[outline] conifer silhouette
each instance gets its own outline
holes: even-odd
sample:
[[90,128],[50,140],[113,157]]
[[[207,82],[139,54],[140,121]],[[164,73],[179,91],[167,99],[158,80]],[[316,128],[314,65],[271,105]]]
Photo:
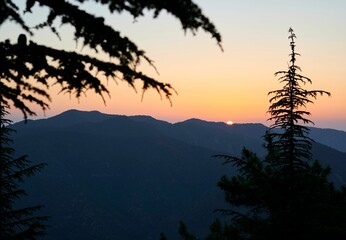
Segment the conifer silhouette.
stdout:
[[[301,87],[312,82],[310,79],[300,74],[301,68],[296,63],[296,59],[299,54],[295,50],[295,40],[296,36],[294,33],[292,28],[289,29],[290,34],[289,39],[291,40],[290,45],[291,49],[290,60],[290,65],[288,71],[279,71],[274,74],[280,76],[279,81],[284,84],[283,88],[269,92],[269,95],[274,95],[270,100],[271,105],[269,108],[268,113],[272,116],[267,120],[274,121],[270,128],[270,132],[266,133],[273,139],[272,143],[278,156],[276,158],[276,163],[280,165],[284,171],[290,171],[291,176],[298,171],[306,166],[308,161],[312,159],[311,152],[311,144],[312,140],[308,137],[309,129],[308,127],[300,124],[313,124],[313,122],[306,117],[311,114],[305,109],[309,103],[314,103],[310,98],[316,99],[317,96],[325,94],[330,96],[329,92],[321,90],[307,90]],[[276,128],[280,130],[275,132]]]
[[21,188],[20,184],[22,184],[25,178],[33,175],[44,167],[45,164],[40,164],[32,165],[27,156],[23,156],[16,158],[13,157],[14,149],[10,147],[11,141],[11,134],[14,131],[8,126],[12,122],[6,118],[7,112],[4,105],[0,104],[0,124],[1,122],[0,139],[1,142],[0,147],[0,240],[9,240],[13,239],[20,240],[31,240],[36,238],[45,234],[46,223],[47,217],[43,216],[36,216],[35,213],[43,207],[41,205],[18,208],[14,205],[26,194],[25,190]]
[[[90,2],[109,10],[109,14],[129,13],[135,19],[146,14],[146,10],[152,10],[154,19],[164,10],[179,20],[184,30],[190,30],[194,35],[200,29],[210,34],[221,48],[221,36],[214,25],[203,13],[199,6],[190,0],[181,0],[177,1],[165,0],[158,1],[154,0],[145,1],[141,0],[114,0],[64,1],[38,0],[5,0],[0,2],[0,26],[7,21],[12,21],[21,27],[25,33],[19,35],[17,44],[12,44],[9,39],[0,42],[0,78],[1,98],[3,102],[22,111],[24,118],[36,114],[27,103],[35,103],[44,110],[48,109],[51,98],[48,90],[51,85],[55,84],[61,86],[61,92],[67,93],[78,98],[90,90],[101,96],[104,101],[104,95],[110,95],[105,79],[122,80],[135,89],[138,81],[144,93],[147,89],[154,89],[169,100],[174,90],[170,84],[159,81],[138,70],[138,65],[143,61],[154,67],[153,61],[132,41],[113,26],[106,22],[102,16],[97,16],[85,7],[86,2]],[[66,51],[58,46],[48,47],[29,39],[38,31],[49,28],[59,39],[63,38],[59,30],[57,20],[63,25],[71,27],[74,35],[72,40],[91,50],[92,54],[85,54],[75,51]],[[40,8],[48,9],[48,15],[43,21],[34,26],[30,26],[24,14],[31,13],[34,17]],[[24,4],[25,9],[24,13],[19,6]],[[110,57],[104,61],[104,56]]]

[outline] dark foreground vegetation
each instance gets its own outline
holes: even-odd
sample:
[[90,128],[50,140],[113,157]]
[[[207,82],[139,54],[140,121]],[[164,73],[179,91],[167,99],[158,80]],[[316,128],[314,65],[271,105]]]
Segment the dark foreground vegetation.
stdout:
[[[319,95],[330,95],[330,93],[322,90],[307,90],[302,87],[313,81],[300,74],[301,70],[296,63],[297,56],[294,31],[290,28],[290,43],[291,51],[288,71],[280,71],[275,74],[279,76],[279,81],[283,84],[283,88],[271,92],[270,106],[268,112],[271,116],[268,120],[274,122],[264,136],[267,153],[264,159],[259,158],[254,152],[244,149],[241,158],[225,155],[216,155],[238,169],[238,173],[230,177],[224,175],[217,185],[225,192],[225,200],[231,207],[217,210],[227,216],[227,220],[223,223],[217,219],[210,227],[210,233],[207,238],[209,240],[234,239],[261,239],[265,240],[276,239],[288,240],[319,239],[342,239],[346,237],[346,190],[345,186],[338,188],[329,179],[330,167],[322,167],[319,161],[314,158],[312,152],[312,140],[309,136],[310,129],[303,124],[313,124],[307,117],[311,114],[306,109],[307,105]],[[185,240],[196,239],[187,230],[185,225],[181,222],[180,233]]]

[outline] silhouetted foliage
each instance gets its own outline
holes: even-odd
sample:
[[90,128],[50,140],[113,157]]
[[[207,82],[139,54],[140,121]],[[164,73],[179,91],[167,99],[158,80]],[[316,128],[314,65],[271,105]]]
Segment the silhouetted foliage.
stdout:
[[[305,117],[311,113],[301,108],[306,108],[306,105],[312,102],[311,98],[316,99],[317,96],[325,94],[330,95],[330,93],[322,90],[307,90],[301,87],[302,84],[312,83],[310,79],[297,73],[302,69],[296,65],[296,57],[300,54],[295,52],[295,40],[296,36],[290,28],[290,40],[291,54],[290,65],[288,71],[279,71],[274,74],[277,75],[282,75],[278,80],[285,85],[281,89],[269,92],[269,94],[275,94],[270,100],[271,105],[269,108],[268,113],[272,116],[267,120],[274,121],[270,128],[269,137],[273,139],[272,144],[277,155],[275,159],[275,162],[280,165],[283,171],[290,171],[291,176],[300,169],[305,167],[308,161],[312,159],[311,152],[311,140],[308,136],[309,128],[300,124],[313,124],[313,122]],[[279,132],[272,131],[279,128]]]
[[271,104],[268,111],[272,116],[268,119],[274,121],[265,135],[267,154],[263,160],[251,151],[244,149],[240,158],[226,155],[217,155],[225,160],[225,164],[232,163],[238,170],[238,174],[231,177],[223,176],[217,185],[225,192],[225,200],[232,208],[216,210],[229,217],[229,221],[223,224],[218,220],[211,225],[211,232],[207,238],[211,240],[230,239],[261,239],[265,240],[284,239],[290,240],[297,239],[342,239],[346,237],[346,188],[336,189],[328,179],[330,169],[321,166],[317,160],[313,161],[311,150],[311,140],[308,136],[309,130],[305,125],[313,122],[305,117],[311,114],[303,108],[320,94],[331,94],[325,91],[319,90],[308,91],[302,88],[301,84],[311,83],[311,80],[297,73],[301,69],[296,65],[295,36],[292,29],[290,29],[291,49],[289,71],[279,71],[276,75],[283,74],[278,80],[284,84],[283,89],[273,91],[268,94],[275,94],[270,100]]
[[[221,36],[207,17],[203,15],[202,10],[190,0],[171,1],[167,0],[122,0],[118,1],[108,0],[81,0],[75,1],[27,0],[23,14],[18,6],[21,1],[15,0],[0,1],[0,26],[7,20],[13,21],[22,27],[25,32],[31,36],[36,32],[47,27],[60,38],[59,31],[56,26],[58,21],[63,25],[70,25],[74,30],[74,40],[82,42],[84,46],[94,49],[97,57],[99,52],[105,53],[110,57],[110,61],[101,60],[91,56],[73,52],[69,52],[56,48],[46,47],[32,41],[27,41],[24,34],[19,35],[17,44],[12,43],[8,40],[0,43],[0,66],[1,88],[0,100],[6,104],[12,104],[17,108],[21,110],[25,118],[35,114],[26,103],[30,102],[35,103],[45,110],[49,107],[50,96],[47,91],[50,84],[49,80],[53,80],[53,83],[61,85],[61,91],[69,93],[79,97],[88,90],[92,90],[102,97],[110,92],[102,81],[102,77],[123,80],[135,88],[135,80],[141,80],[143,92],[150,88],[156,89],[159,93],[163,93],[169,100],[173,89],[171,85],[156,80],[137,70],[137,65],[144,60],[153,66],[152,60],[129,39],[113,28],[105,23],[103,17],[94,15],[81,8],[84,3],[91,2],[106,6],[112,14],[127,12],[135,18],[142,16],[146,10],[153,10],[155,19],[163,9],[179,19],[184,30],[190,30],[194,35],[199,28],[209,33],[221,47]],[[34,6],[48,9],[49,13],[45,21],[34,26],[29,26],[22,16],[26,13],[35,11]]]
[[179,233],[181,237],[185,240],[196,240],[197,238],[189,233],[189,232],[185,224],[181,221],[179,223]]
[[8,125],[11,124],[11,120],[6,119],[6,110],[4,106],[0,104],[0,116],[1,126],[0,139],[1,143],[0,148],[0,239],[5,240],[14,239],[18,240],[31,239],[36,239],[36,237],[44,235],[46,226],[44,223],[47,219],[47,217],[33,215],[41,209],[42,205],[21,208],[15,207],[15,203],[27,194],[20,186],[26,177],[32,176],[43,168],[45,164],[40,164],[32,165],[27,156],[23,156],[16,158],[13,157],[14,149],[10,147],[12,141],[10,136],[13,131]]

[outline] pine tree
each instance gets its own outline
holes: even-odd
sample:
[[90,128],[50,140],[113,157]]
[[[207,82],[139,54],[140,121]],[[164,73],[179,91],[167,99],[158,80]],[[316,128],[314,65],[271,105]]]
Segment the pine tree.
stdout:
[[[289,171],[289,175],[294,175],[299,169],[307,166],[307,162],[312,159],[311,152],[311,140],[308,136],[309,128],[300,124],[313,124],[313,122],[305,117],[310,115],[310,113],[304,109],[309,103],[314,103],[311,99],[323,94],[330,95],[330,93],[322,90],[305,90],[301,85],[305,85],[308,83],[312,83],[310,79],[300,74],[301,68],[296,65],[296,57],[300,54],[295,51],[295,39],[296,37],[291,28],[289,30],[290,34],[289,39],[291,40],[290,45],[291,49],[290,60],[290,65],[288,71],[279,71],[274,74],[277,75],[282,75],[278,80],[285,85],[281,89],[269,92],[269,94],[275,94],[270,100],[271,105],[268,112],[271,116],[268,120],[273,120],[274,124],[271,125],[269,135],[273,140],[272,144],[278,156],[276,158],[276,163],[281,166],[283,171]],[[279,132],[272,131],[279,128]]]
[[36,239],[36,237],[44,235],[46,226],[45,223],[47,217],[33,215],[43,207],[40,205],[21,208],[16,208],[15,203],[27,194],[20,186],[25,178],[33,175],[44,167],[45,164],[39,164],[33,165],[27,158],[27,156],[23,156],[16,158],[13,157],[14,149],[10,147],[11,141],[12,143],[11,136],[14,130],[9,127],[11,121],[6,118],[7,112],[4,105],[1,104],[0,109],[0,119],[1,123],[0,140],[1,141],[0,148],[0,239],[3,240],[17,240]]
[[[287,232],[286,236],[295,236],[304,231],[303,226],[305,225],[304,220],[308,221],[302,213],[308,210],[313,203],[309,196],[317,193],[309,191],[314,187],[325,188],[318,181],[323,182],[327,184],[326,178],[329,173],[329,169],[324,169],[316,162],[311,166],[312,156],[311,152],[312,140],[308,137],[309,128],[303,124],[313,124],[313,122],[306,117],[310,115],[310,112],[306,111],[307,104],[312,103],[311,98],[315,100],[318,95],[330,95],[330,93],[322,90],[307,90],[301,87],[312,82],[310,79],[300,74],[301,68],[296,63],[296,59],[299,54],[295,50],[295,36],[293,29],[289,28],[291,49],[289,70],[276,72],[275,75],[281,75],[279,81],[284,84],[283,88],[268,93],[274,95],[270,100],[271,105],[268,112],[271,116],[269,119],[274,121],[267,135],[267,139],[271,139],[269,147],[272,151],[273,155],[266,158],[273,161],[269,162],[275,170],[276,178],[281,181],[281,187],[286,190],[283,193],[284,200],[275,213],[277,218],[280,219],[282,228],[287,228]],[[310,202],[305,202],[310,198]],[[306,213],[307,218],[310,213]]]

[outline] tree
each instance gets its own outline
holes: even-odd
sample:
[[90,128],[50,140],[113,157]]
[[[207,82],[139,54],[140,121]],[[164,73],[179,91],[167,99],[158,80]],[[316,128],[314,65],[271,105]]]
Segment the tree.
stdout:
[[310,79],[299,74],[300,68],[296,64],[296,58],[299,54],[295,52],[295,35],[290,28],[290,43],[291,51],[288,71],[279,71],[274,75],[282,75],[278,80],[284,84],[283,88],[269,93],[274,95],[270,100],[271,105],[268,111],[272,117],[268,118],[274,122],[265,135],[267,154],[265,159],[261,159],[254,153],[244,148],[241,158],[222,155],[216,156],[225,159],[225,163],[232,163],[238,170],[238,175],[230,177],[223,176],[217,185],[225,192],[225,200],[231,205],[231,209],[222,209],[218,211],[230,217],[229,221],[223,224],[217,220],[211,225],[208,240],[232,239],[281,239],[285,240],[314,239],[342,239],[346,237],[346,187],[336,189],[332,183],[328,181],[329,167],[322,167],[317,160],[313,161],[311,150],[312,141],[308,136],[309,128],[300,124],[308,124],[313,122],[305,117],[311,114],[305,109],[308,104],[319,95],[330,95],[330,93],[322,90],[306,90],[300,85],[312,82]]
[[[291,49],[291,54],[290,65],[288,71],[279,71],[274,74],[277,75],[282,75],[278,80],[285,85],[281,89],[269,92],[269,94],[275,94],[270,100],[271,105],[269,108],[268,112],[271,116],[268,120],[274,120],[274,124],[271,125],[271,132],[267,134],[274,140],[272,143],[278,156],[276,156],[276,162],[281,166],[283,171],[288,171],[288,174],[293,176],[300,168],[304,168],[312,157],[311,154],[311,140],[308,136],[309,128],[300,124],[313,124],[313,122],[305,117],[310,115],[310,112],[300,109],[302,108],[306,108],[306,104],[313,103],[310,98],[316,99],[317,96],[325,94],[330,96],[330,93],[322,90],[306,90],[301,87],[302,84],[312,83],[310,79],[298,73],[302,69],[296,65],[296,57],[300,54],[295,51],[295,39],[296,37],[291,28],[289,30],[290,34],[289,38],[291,39],[290,45]],[[281,133],[273,132],[276,129],[280,129]]]
[[[311,194],[318,194],[315,192],[311,192],[312,188],[317,187],[323,189],[323,184],[327,184],[328,169],[322,169],[317,161],[311,166],[312,156],[311,151],[312,141],[308,136],[309,128],[300,124],[313,124],[313,122],[306,117],[311,113],[305,110],[308,103],[313,103],[311,98],[315,99],[319,95],[330,95],[330,93],[322,90],[309,90],[303,89],[301,85],[312,83],[310,79],[299,74],[301,70],[296,64],[296,58],[299,54],[295,50],[295,34],[290,27],[290,45],[291,49],[290,60],[290,65],[288,71],[280,71],[274,74],[282,76],[278,80],[284,84],[283,88],[268,93],[274,95],[270,100],[271,105],[268,111],[272,117],[268,119],[274,121],[266,137],[270,139],[270,147],[272,150],[272,156],[268,158],[275,169],[277,175],[284,180],[283,182],[286,189],[284,193],[285,200],[282,204],[279,214],[285,216],[279,216],[283,222],[281,226],[287,228],[287,236],[294,236],[303,231],[302,227],[307,225],[303,222],[306,220],[302,213],[307,211],[311,202],[312,206],[314,200],[310,199]],[[305,213],[308,215],[313,213]],[[308,199],[310,200],[304,203]]]
[[[142,86],[143,92],[152,87],[169,100],[174,90],[170,84],[158,81],[137,70],[136,66],[142,61],[146,61],[154,67],[151,59],[129,39],[105,23],[103,16],[96,16],[80,8],[83,3],[90,2],[106,6],[112,14],[128,12],[135,18],[142,16],[145,10],[153,10],[155,19],[163,9],[180,20],[184,31],[190,30],[194,34],[200,29],[210,33],[221,48],[221,36],[215,27],[203,13],[201,9],[190,0],[121,0],[117,1],[109,0],[82,0],[74,1],[58,0],[54,1],[48,0],[26,0],[23,14],[17,5],[23,1],[9,0],[0,1],[0,26],[7,20],[14,21],[30,36],[44,28],[48,28],[60,38],[61,37],[57,28],[57,24],[73,26],[74,32],[74,40],[82,42],[84,46],[95,51],[95,56],[61,50],[44,46],[32,41],[27,41],[26,35],[20,35],[16,44],[12,43],[8,40],[0,43],[0,94],[1,102],[15,107],[21,110],[25,118],[35,114],[28,105],[29,102],[37,104],[45,111],[49,106],[50,96],[47,91],[51,81],[61,86],[61,91],[73,94],[78,98],[88,90],[93,90],[104,99],[104,94],[109,94],[109,91],[103,82],[101,77],[124,80],[134,88],[136,79],[144,84]],[[49,13],[45,21],[35,26],[29,26],[25,21],[22,15],[34,11],[34,5],[43,8],[49,8]],[[98,58],[101,52],[105,53],[110,57],[110,61],[105,61]]]
[[24,181],[25,178],[33,175],[44,167],[45,164],[40,164],[32,165],[27,156],[23,156],[16,158],[13,157],[14,149],[9,146],[12,141],[10,136],[13,131],[8,125],[11,124],[11,120],[6,119],[7,112],[4,105],[0,104],[0,119],[1,123],[0,140],[1,141],[0,148],[0,239],[5,240],[16,239],[20,240],[31,239],[36,239],[36,237],[44,235],[46,226],[44,222],[48,219],[44,216],[34,216],[35,213],[43,207],[40,205],[22,208],[15,207],[15,203],[25,195],[26,193],[24,189],[20,188],[20,184]]

